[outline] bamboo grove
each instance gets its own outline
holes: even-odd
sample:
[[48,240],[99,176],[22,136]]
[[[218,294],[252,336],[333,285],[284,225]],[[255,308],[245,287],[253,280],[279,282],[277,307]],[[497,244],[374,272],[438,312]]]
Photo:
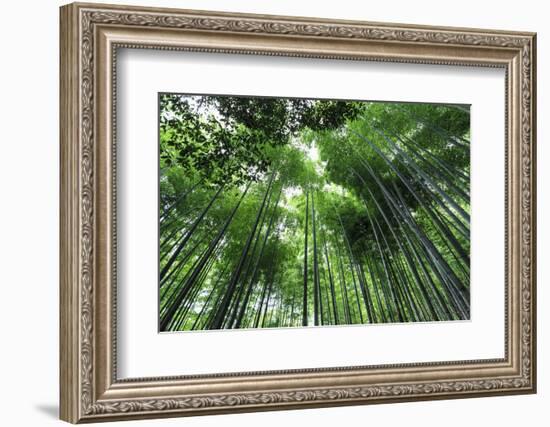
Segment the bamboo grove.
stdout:
[[442,105],[221,96],[192,96],[160,94],[159,322],[161,331],[283,327],[457,320],[470,318],[469,272],[470,216],[469,108],[459,105]]

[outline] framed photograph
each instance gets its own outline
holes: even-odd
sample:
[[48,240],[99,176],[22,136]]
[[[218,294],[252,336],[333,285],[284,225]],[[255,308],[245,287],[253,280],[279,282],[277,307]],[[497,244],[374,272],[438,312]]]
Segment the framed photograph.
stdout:
[[61,7],[61,217],[60,350],[61,418],[71,423],[527,393],[536,392],[535,34],[514,32],[87,4],[73,4]]

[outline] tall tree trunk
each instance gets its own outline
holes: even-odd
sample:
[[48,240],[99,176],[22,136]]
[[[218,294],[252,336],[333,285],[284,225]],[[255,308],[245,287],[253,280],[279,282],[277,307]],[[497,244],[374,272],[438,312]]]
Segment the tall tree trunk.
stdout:
[[321,307],[320,294],[319,267],[318,269],[317,243],[316,232],[315,203],[314,200],[314,193],[312,193],[311,202],[312,200],[312,222],[314,261],[314,325],[318,327],[320,318],[319,313],[322,309]]
[[212,286],[208,296],[194,322],[190,330],[196,330],[198,325],[202,322],[204,324],[203,320],[203,316],[207,313],[207,309],[209,306],[210,302],[213,298],[216,293],[217,287],[223,277],[229,266],[227,261],[222,270],[218,275],[217,279]]
[[160,331],[165,331],[175,312],[188,291],[190,286],[199,275],[211,254],[217,246],[226,231],[241,203],[248,191],[250,185],[249,183],[230,215],[225,222],[218,234],[210,244],[207,251],[202,257],[200,262],[184,285],[180,290],[177,296],[172,303],[166,314],[161,318],[160,327]]
[[[245,311],[248,300],[248,296],[252,289],[252,284],[247,281],[255,266],[260,262],[262,245],[260,245],[260,255],[256,258],[256,262],[254,262],[255,253],[261,238],[264,223],[268,214],[270,204],[273,192],[273,182],[271,179],[266,189],[266,194],[268,194],[267,201],[264,200],[260,208],[259,214],[261,218],[253,236],[254,244],[248,252],[245,261],[246,268],[243,266],[244,271],[240,276],[239,282],[236,287],[236,296],[233,298],[232,305],[228,311],[224,323],[224,328],[234,328],[241,311],[240,307],[244,306]],[[243,298],[243,293],[245,301],[241,302]]]
[[160,274],[160,278],[161,282],[165,275],[169,270],[179,254],[186,244],[189,239],[209,210],[223,189],[225,187],[221,186],[212,198],[207,206],[201,213],[195,221],[192,226],[187,232],[185,236],[176,249],[162,270]]
[[213,328],[218,329],[220,328],[226,319],[225,318],[229,308],[230,303],[234,295],[234,291],[236,287],[249,251],[252,243],[252,241],[261,218],[274,176],[275,172],[272,173],[269,184],[268,189],[264,195],[261,206],[256,217],[254,224],[247,240],[236,268],[232,276],[227,292],[221,305],[214,318]]
[[323,240],[325,257],[328,271],[330,287],[334,320],[335,325],[339,325],[339,320],[337,308],[336,297],[335,286],[330,262],[325,233],[323,233]]
[[160,221],[162,222],[176,205],[180,203],[182,201],[192,192],[203,182],[204,182],[204,178],[202,178],[190,188],[186,191],[182,192],[169,206],[164,209],[162,214],[160,217]]
[[308,266],[307,262],[308,252],[308,234],[309,200],[309,193],[306,189],[306,198],[305,221],[304,244],[304,262],[303,285],[303,310],[302,325],[307,327],[308,323]]
[[274,220],[276,216],[281,194],[282,194],[283,184],[281,184],[279,192],[266,230],[260,251],[258,258],[251,276],[246,294],[234,327],[236,328],[240,328],[243,316],[247,306],[249,298],[253,288],[257,276],[259,264],[261,260],[269,237],[274,224]]

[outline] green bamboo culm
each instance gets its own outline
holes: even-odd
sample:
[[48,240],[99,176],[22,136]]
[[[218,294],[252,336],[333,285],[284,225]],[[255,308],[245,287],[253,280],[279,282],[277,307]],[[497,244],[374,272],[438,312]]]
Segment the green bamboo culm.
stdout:
[[470,118],[468,106],[400,103],[160,94],[159,319],[160,331],[286,327],[465,320],[470,318]]

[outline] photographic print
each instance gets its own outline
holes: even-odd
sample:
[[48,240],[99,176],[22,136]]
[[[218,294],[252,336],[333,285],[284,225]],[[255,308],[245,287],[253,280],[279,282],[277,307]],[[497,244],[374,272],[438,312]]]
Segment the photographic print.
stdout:
[[159,221],[159,322],[161,331],[291,327],[464,320],[470,317],[469,247],[470,174],[470,106],[289,98],[170,94],[159,94],[159,176],[160,198]]

